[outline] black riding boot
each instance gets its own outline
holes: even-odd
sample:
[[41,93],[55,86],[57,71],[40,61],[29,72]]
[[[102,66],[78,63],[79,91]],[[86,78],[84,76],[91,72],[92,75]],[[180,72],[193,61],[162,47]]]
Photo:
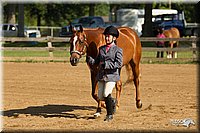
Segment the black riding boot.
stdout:
[[113,104],[113,97],[112,99],[111,94],[109,94],[105,99],[106,108],[107,112],[106,119],[105,117],[104,121],[109,121],[113,119],[113,109],[114,111]]
[[113,112],[114,115],[116,112],[116,106],[118,101],[116,100],[118,99],[112,98],[112,102]]

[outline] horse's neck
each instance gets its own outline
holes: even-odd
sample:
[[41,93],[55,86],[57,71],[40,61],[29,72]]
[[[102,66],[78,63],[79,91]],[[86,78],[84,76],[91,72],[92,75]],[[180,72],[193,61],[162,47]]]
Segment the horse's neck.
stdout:
[[100,36],[99,48],[100,47],[106,44],[104,35],[102,33]]
[[99,30],[98,32],[98,28],[97,30],[87,30],[85,31],[87,43],[90,45],[91,43],[95,43],[96,47],[98,48],[104,45],[105,45],[105,40],[103,35]]

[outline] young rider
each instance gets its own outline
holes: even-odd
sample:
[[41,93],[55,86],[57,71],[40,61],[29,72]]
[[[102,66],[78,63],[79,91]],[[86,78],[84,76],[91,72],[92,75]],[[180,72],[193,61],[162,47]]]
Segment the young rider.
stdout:
[[[157,29],[158,34],[155,36],[158,38],[165,38],[165,35],[163,34],[164,28],[160,27]],[[158,48],[163,48],[164,47],[164,43],[166,42],[163,41],[158,41],[157,40],[156,45]],[[163,58],[163,56],[164,52],[162,51],[157,51],[157,56],[155,57],[159,58],[159,57]]]
[[86,62],[92,65],[97,64],[99,65],[99,70],[97,76],[99,90],[98,88],[98,96],[100,100],[105,100],[106,107],[107,113],[106,117],[104,121],[109,121],[113,119],[114,107],[115,109],[116,103],[113,101],[115,101],[111,96],[113,88],[115,87],[116,82],[120,80],[120,76],[119,73],[121,68],[123,64],[123,52],[121,48],[120,48],[116,45],[116,41],[119,36],[119,32],[116,27],[112,26],[110,26],[106,28],[103,33],[105,36],[106,45],[100,47],[99,49],[99,53],[97,57],[98,58],[93,59],[92,57],[88,56],[86,56]]

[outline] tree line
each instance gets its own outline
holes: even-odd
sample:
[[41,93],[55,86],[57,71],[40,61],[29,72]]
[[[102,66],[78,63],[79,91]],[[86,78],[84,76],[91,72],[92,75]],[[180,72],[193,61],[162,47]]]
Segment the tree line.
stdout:
[[[78,18],[82,16],[104,16],[114,15],[114,17],[112,16],[112,22],[115,22],[116,18],[115,16],[118,9],[123,8],[141,9],[144,8],[145,10],[146,15],[145,16],[146,32],[148,32],[150,27],[151,27],[151,21],[147,21],[151,19],[152,15],[151,14],[151,10],[155,8],[160,9],[170,9],[168,8],[179,10],[183,10],[185,13],[186,21],[189,22],[199,22],[200,17],[195,17],[199,15],[200,11],[195,10],[195,8],[197,4],[195,3],[159,3],[153,2],[155,3],[150,3],[144,4],[146,3],[132,4],[134,3],[128,4],[117,4],[95,3],[90,4],[76,3],[64,3],[60,4],[50,3],[49,4],[35,3],[31,4],[27,3],[21,4],[23,3],[3,3],[3,23],[19,23],[23,24],[27,26],[62,26],[67,25],[74,19]],[[22,22],[19,21],[24,21]]]

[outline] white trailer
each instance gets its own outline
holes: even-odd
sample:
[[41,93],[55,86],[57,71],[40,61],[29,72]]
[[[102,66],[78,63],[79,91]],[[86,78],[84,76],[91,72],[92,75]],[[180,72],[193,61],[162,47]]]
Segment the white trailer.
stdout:
[[[145,10],[143,9],[120,9],[118,10],[117,11],[117,20],[116,18],[117,22],[116,21],[117,25],[122,26],[126,26],[131,28],[135,30],[140,37],[142,34],[142,26],[144,23],[144,18]],[[160,15],[165,14],[177,14],[178,12],[177,10],[171,9],[153,9],[152,12],[152,16]],[[152,18],[152,21],[154,21],[154,18]]]

